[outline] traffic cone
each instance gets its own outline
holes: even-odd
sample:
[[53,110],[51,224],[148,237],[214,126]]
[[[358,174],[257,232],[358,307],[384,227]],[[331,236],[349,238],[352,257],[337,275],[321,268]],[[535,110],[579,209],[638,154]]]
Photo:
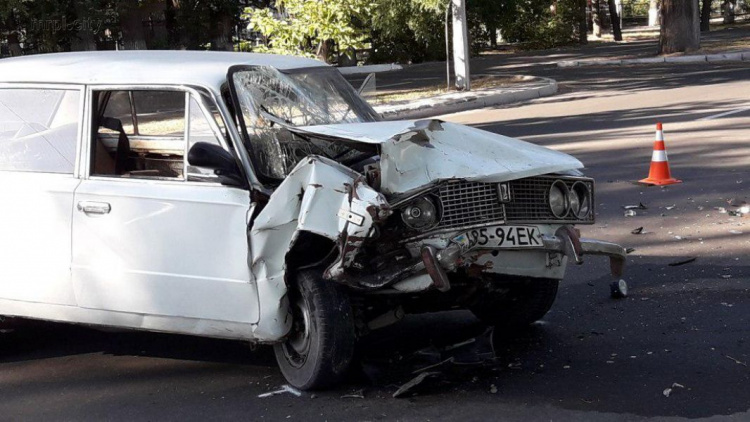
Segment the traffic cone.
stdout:
[[672,178],[669,166],[667,154],[663,134],[662,123],[657,123],[656,138],[653,149],[652,157],[649,174],[647,178],[640,180],[640,183],[661,186],[679,183],[683,181]]

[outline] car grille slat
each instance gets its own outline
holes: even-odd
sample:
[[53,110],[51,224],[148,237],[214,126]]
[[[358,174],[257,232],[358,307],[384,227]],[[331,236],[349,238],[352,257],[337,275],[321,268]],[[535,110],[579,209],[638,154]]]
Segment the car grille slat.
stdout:
[[496,185],[476,182],[451,182],[439,187],[438,195],[442,203],[443,209],[442,219],[437,228],[441,229],[450,228],[459,228],[489,222],[502,221],[504,217],[503,209],[500,203]]
[[593,211],[588,218],[581,220],[571,215],[561,219],[554,217],[548,205],[548,191],[554,180],[563,180],[570,189],[577,181],[582,181],[588,185],[593,197],[593,181],[588,179],[541,176],[507,182],[511,193],[511,203],[500,203],[498,183],[490,183],[459,181],[445,183],[434,192],[441,200],[443,213],[441,221],[435,229],[448,229],[474,227],[481,225],[506,222],[511,223],[563,223],[567,222],[584,223],[594,223]]

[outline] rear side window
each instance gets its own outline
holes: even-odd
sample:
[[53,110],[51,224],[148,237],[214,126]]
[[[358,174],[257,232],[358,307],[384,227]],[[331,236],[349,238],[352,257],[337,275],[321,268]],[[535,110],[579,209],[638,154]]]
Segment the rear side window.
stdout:
[[75,166],[77,142],[81,114],[80,91],[76,90],[46,89],[0,89],[0,171],[16,171],[72,174]]

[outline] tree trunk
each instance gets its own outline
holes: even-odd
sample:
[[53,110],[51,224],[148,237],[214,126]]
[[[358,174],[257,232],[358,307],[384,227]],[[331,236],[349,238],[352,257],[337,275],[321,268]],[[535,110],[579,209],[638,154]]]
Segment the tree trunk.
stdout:
[[702,0],[702,6],[700,20],[700,31],[705,32],[710,31],[710,22],[711,6],[712,0]]
[[233,18],[229,15],[223,15],[215,24],[214,35],[212,38],[211,46],[213,50],[228,51],[234,50],[234,46],[232,42]]
[[617,41],[622,41],[622,34],[621,30],[620,21],[617,11],[617,6],[614,0],[608,0],[609,10],[610,14],[610,18],[614,40]]
[[662,9],[661,7],[662,21],[660,39],[660,54],[667,54],[692,51],[700,48],[700,21],[698,0],[662,0]]
[[602,32],[602,26],[601,11],[600,7],[599,0],[592,0],[592,11],[593,31],[593,35],[598,38],[601,38]]
[[588,29],[586,12],[587,8],[587,0],[579,0],[579,29],[578,27],[579,35],[579,44],[587,44]]
[[735,1],[731,0],[725,0],[722,6],[724,19],[723,22],[725,24],[730,24],[735,22]]
[[143,15],[141,9],[137,3],[134,3],[121,14],[120,22],[123,42],[123,49],[128,50],[143,50],[147,49],[146,38],[143,23]]
[[18,33],[12,30],[7,37],[7,41],[9,49],[10,55],[14,57],[23,55],[23,52],[21,48]]

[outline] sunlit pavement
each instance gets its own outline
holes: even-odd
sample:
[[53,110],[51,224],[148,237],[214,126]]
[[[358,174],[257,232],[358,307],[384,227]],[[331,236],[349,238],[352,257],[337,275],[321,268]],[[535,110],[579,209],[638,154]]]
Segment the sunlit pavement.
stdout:
[[[581,228],[585,236],[612,240],[636,249],[629,258],[626,278],[632,291],[626,300],[609,299],[606,261],[593,258],[583,266],[570,268],[555,305],[544,321],[525,332],[495,338],[496,359],[476,365],[467,354],[487,352],[485,330],[470,314],[461,312],[412,317],[373,336],[363,346],[364,370],[335,391],[257,398],[283,384],[268,347],[252,351],[242,343],[146,333],[104,333],[83,328],[34,323],[0,335],[0,419],[109,420],[243,419],[262,420],[631,420],[654,417],[692,418],[733,415],[734,420],[750,419],[750,359],[748,317],[750,313],[750,218],[733,217],[714,208],[734,209],[727,200],[750,200],[750,65],[706,65],[692,66],[562,69],[543,64],[526,72],[556,78],[564,87],[560,95],[516,106],[468,112],[443,117],[571,153],[584,161],[586,174],[597,178],[597,224]],[[473,340],[457,360],[467,362],[438,367],[439,378],[413,398],[395,399],[390,396],[422,363],[413,352]],[[672,172],[685,183],[664,188],[645,188],[630,183],[647,175],[656,121],[663,121]],[[633,217],[624,217],[622,205],[647,205]],[[697,260],[680,266],[668,265],[692,257]],[[630,234],[641,226],[645,234]]]

